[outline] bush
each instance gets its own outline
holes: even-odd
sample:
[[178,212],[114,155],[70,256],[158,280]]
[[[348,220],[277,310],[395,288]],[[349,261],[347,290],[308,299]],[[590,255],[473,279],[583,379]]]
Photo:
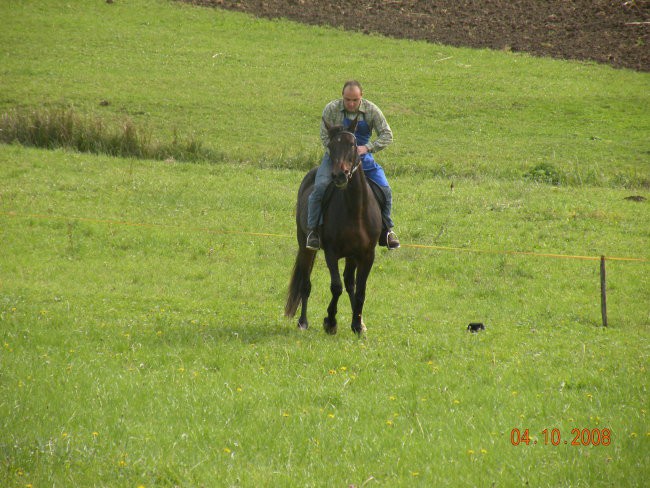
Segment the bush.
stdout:
[[524,175],[525,178],[536,182],[550,184],[558,186],[565,180],[561,174],[551,163],[542,163],[533,168]]

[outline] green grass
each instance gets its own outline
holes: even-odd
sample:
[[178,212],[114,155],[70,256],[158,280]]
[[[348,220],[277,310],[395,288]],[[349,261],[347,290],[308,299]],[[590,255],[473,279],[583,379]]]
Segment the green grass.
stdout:
[[[642,484],[648,467],[647,396],[644,391],[648,364],[648,262],[608,262],[610,329],[600,327],[598,262],[405,248],[396,253],[380,252],[370,282],[366,318],[370,333],[360,341],[344,326],[337,337],[326,336],[319,324],[328,301],[328,277],[321,257],[315,272],[310,331],[300,333],[282,316],[284,295],[295,250],[292,225],[293,197],[301,172],[129,160],[3,146],[2,181],[2,337],[0,397],[2,477],[8,486],[65,484],[79,486],[345,486],[370,481],[379,486],[483,485],[597,486]],[[395,178],[403,242],[408,243],[596,255],[647,257],[648,217],[644,204],[626,201],[622,190],[567,189],[529,183],[460,183],[451,194],[446,179]],[[544,446],[542,430],[555,428],[570,442],[572,429],[612,429],[611,446]],[[512,428],[529,429],[537,445],[513,447],[509,441]],[[472,320],[486,321],[487,332],[471,336],[463,328]],[[351,319],[347,306],[340,307],[343,325]],[[276,234],[266,237],[250,234],[261,230]]]
[[646,188],[650,185],[649,102],[649,75],[595,64],[532,58],[522,54],[464,49],[357,34],[278,21],[257,20],[241,14],[165,1],[91,2],[80,5],[51,0],[37,3],[11,0],[0,4],[0,14],[8,27],[0,33],[3,87],[0,96],[0,111],[70,108],[102,118],[110,126],[128,117],[138,128],[145,126],[155,140],[171,141],[176,134],[234,159],[265,167],[313,158],[320,150],[317,132],[322,106],[338,96],[344,79],[359,77],[366,87],[365,95],[383,108],[395,133],[396,142],[381,160],[390,173],[520,179],[542,165],[552,166],[565,184]]
[[[545,60],[509,53],[457,49],[309,27],[166,2],[2,2],[0,14],[8,28],[0,30],[0,112],[75,113],[89,126],[119,127],[126,119],[158,143],[191,139],[224,156],[219,164],[144,160],[0,144],[0,486],[76,486],[643,486],[649,469],[648,395],[650,282],[648,262],[607,260],[609,328],[600,327],[599,261],[505,254],[501,251],[530,251],[540,254],[649,258],[650,222],[648,203],[625,200],[628,195],[648,193],[648,75],[591,64]],[[293,203],[303,171],[296,168],[318,155],[317,128],[321,107],[338,93],[343,78],[362,77],[368,97],[382,106],[396,134],[396,143],[381,157],[395,192],[395,217],[404,247],[397,252],[380,251],[370,278],[365,317],[369,332],[360,340],[349,330],[350,312],[342,301],[338,336],[327,336],[319,326],[329,299],[329,281],[321,255],[315,268],[310,330],[301,332],[281,314],[295,249]],[[609,446],[571,446],[573,428],[612,430]],[[512,429],[530,430],[531,445],[511,446]],[[561,445],[544,445],[543,429],[560,429]],[[485,321],[485,333],[467,334],[468,321]]]

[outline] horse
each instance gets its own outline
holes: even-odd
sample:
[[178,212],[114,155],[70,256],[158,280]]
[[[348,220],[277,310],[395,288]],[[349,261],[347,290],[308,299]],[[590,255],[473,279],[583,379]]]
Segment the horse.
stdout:
[[[331,125],[324,121],[330,140],[328,147],[332,165],[332,182],[323,199],[326,203],[320,235],[326,263],[329,270],[331,298],[323,324],[326,333],[337,334],[336,318],[338,302],[343,290],[339,268],[339,260],[346,259],[343,275],[345,289],[349,297],[352,309],[351,329],[359,336],[367,330],[362,318],[366,292],[366,284],[375,259],[375,251],[382,229],[382,220],[380,207],[366,179],[357,149],[357,142],[354,134],[357,124],[357,118],[347,128],[342,125]],[[301,313],[298,322],[298,329],[308,329],[307,309],[311,288],[311,274],[317,252],[306,248],[308,199],[314,185],[317,167],[306,173],[299,188],[296,209],[296,221],[298,250],[289,286],[285,308],[285,316],[292,318],[301,304]]]

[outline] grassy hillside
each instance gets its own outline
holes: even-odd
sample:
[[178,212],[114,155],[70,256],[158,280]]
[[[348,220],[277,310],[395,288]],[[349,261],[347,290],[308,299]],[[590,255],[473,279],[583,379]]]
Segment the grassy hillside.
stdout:
[[164,141],[174,138],[174,132],[197,140],[235,160],[263,163],[314,160],[320,149],[317,132],[322,106],[339,95],[343,80],[354,77],[365,83],[365,95],[383,108],[395,132],[396,144],[381,159],[390,173],[413,172],[436,175],[495,176],[518,179],[542,166],[542,174],[557,173],[564,183],[647,187],[650,180],[650,121],[646,113],[650,102],[649,75],[592,64],[546,60],[519,54],[453,48],[298,25],[284,21],[265,21],[230,12],[188,6],[166,1],[90,2],[81,5],[51,0],[46,2],[2,2],[0,13],[8,27],[0,32],[3,77],[0,110],[72,107],[119,125],[126,117]]

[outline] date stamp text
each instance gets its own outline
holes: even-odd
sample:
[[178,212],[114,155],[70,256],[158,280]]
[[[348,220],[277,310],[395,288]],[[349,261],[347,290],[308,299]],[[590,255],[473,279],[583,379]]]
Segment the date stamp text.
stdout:
[[571,431],[571,435],[567,437],[563,436],[559,428],[547,429],[541,430],[541,434],[537,439],[535,436],[531,437],[529,429],[521,430],[517,428],[512,428],[510,435],[510,441],[513,446],[519,446],[523,445],[527,446],[540,444],[545,445],[557,446],[561,445],[580,446],[610,446],[612,439],[612,433],[610,429],[606,428],[601,429],[597,428],[592,429],[582,428],[584,429],[574,428]]

